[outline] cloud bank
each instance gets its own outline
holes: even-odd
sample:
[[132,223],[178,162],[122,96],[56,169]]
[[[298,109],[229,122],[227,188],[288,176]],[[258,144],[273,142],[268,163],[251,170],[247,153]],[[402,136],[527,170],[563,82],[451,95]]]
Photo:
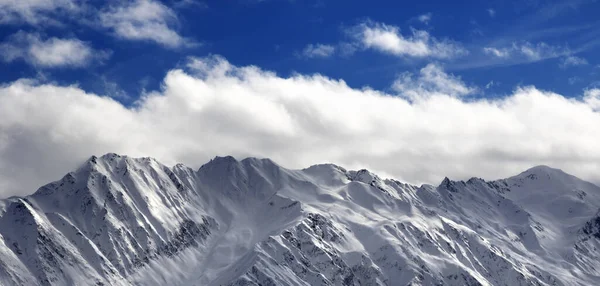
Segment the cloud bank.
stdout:
[[[445,175],[459,180],[474,176],[492,179],[512,175],[534,165],[545,164],[557,167],[594,182],[600,182],[600,135],[599,90],[589,90],[577,100],[531,87],[517,88],[513,94],[497,100],[469,100],[448,94],[444,88],[414,100],[369,89],[356,89],[348,87],[345,82],[320,75],[296,75],[286,78],[253,66],[237,67],[219,57],[191,59],[187,67],[169,71],[160,90],[144,94],[133,107],[127,108],[110,98],[88,93],[75,86],[40,85],[23,79],[0,87],[0,196],[31,193],[42,184],[59,178],[91,155],[114,152],[136,156],[152,156],[167,164],[179,162],[198,167],[216,155],[230,154],[241,158],[247,156],[270,157],[286,167],[298,168],[321,162],[333,162],[349,168],[366,168],[411,183],[439,183]],[[460,80],[432,66],[420,73],[416,80],[437,80],[455,84]],[[411,88],[424,88],[423,84],[405,85],[405,91]]]

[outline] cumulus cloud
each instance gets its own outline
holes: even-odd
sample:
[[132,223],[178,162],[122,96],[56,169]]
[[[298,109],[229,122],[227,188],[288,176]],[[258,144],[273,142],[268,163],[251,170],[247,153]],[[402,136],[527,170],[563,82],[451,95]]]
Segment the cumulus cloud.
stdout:
[[477,90],[476,88],[467,86],[459,77],[446,73],[443,68],[436,64],[429,64],[420,70],[418,77],[409,72],[402,73],[394,83],[392,87],[402,96],[411,100],[421,100],[432,96],[439,95],[451,96],[455,97],[468,95],[473,93]]
[[595,110],[599,112],[600,112],[600,89],[596,88],[592,88],[594,89],[589,89],[585,91],[584,96],[584,101],[591,107]]
[[335,47],[330,45],[320,44],[310,44],[305,47],[301,53],[301,56],[307,58],[325,58],[329,57],[333,55],[335,51]]
[[152,0],[137,0],[135,1],[126,1],[117,6],[112,6],[99,14],[100,24],[104,27],[113,30],[115,35],[121,38],[131,40],[137,40],[152,41],[167,47],[175,48],[184,46],[193,45],[193,42],[181,36],[173,27],[179,22],[176,13],[171,9],[158,1]]
[[82,67],[86,66],[94,60],[102,60],[109,56],[108,52],[95,50],[87,43],[74,38],[63,39],[54,37],[46,39],[43,39],[39,34],[33,33],[18,32],[8,38],[6,42],[0,43],[0,52],[2,60],[6,62],[11,62],[17,60],[23,60],[35,66],[44,68],[67,67]]
[[566,48],[550,45],[544,42],[534,43],[524,41],[526,42],[512,43],[512,45],[507,47],[484,47],[483,49],[484,53],[499,58],[507,59],[508,58],[518,58],[533,62],[563,56],[570,54],[570,51]]
[[71,13],[79,11],[81,9],[81,5],[80,1],[72,0],[2,0],[0,3],[0,24],[8,24],[25,23],[33,25],[42,24],[59,24],[53,15],[63,12],[67,12]]
[[[511,95],[495,100],[472,99],[466,100],[440,92],[413,102],[396,95],[368,89],[353,89],[341,81],[318,75],[298,75],[283,77],[253,66],[237,67],[218,57],[192,59],[188,68],[169,71],[160,90],[145,94],[132,108],[125,107],[111,98],[89,93],[73,86],[39,85],[25,81],[17,81],[0,87],[0,191],[2,195],[31,193],[41,184],[59,178],[91,155],[114,152],[136,156],[152,156],[167,164],[179,162],[198,167],[216,155],[230,154],[240,158],[247,156],[270,157],[286,167],[299,168],[321,162],[333,162],[349,168],[368,168],[410,183],[427,182],[437,184],[446,176],[458,179],[476,176],[492,179],[509,176],[537,164],[548,164],[595,182],[600,182],[600,149],[596,146],[600,139],[600,117],[597,91],[588,91],[585,97],[574,99],[529,87],[518,88]],[[453,81],[438,74],[442,81]]]
[[571,55],[570,55],[563,58],[562,59],[559,65],[561,68],[565,68],[577,66],[587,65],[588,63],[588,61],[586,59],[579,57]]
[[365,49],[372,49],[389,54],[402,57],[409,57],[424,58],[426,57],[443,59],[459,57],[468,53],[460,44],[449,40],[439,40],[431,36],[427,31],[412,29],[411,35],[406,36],[401,34],[399,27],[369,21],[359,24],[348,31],[362,46]]

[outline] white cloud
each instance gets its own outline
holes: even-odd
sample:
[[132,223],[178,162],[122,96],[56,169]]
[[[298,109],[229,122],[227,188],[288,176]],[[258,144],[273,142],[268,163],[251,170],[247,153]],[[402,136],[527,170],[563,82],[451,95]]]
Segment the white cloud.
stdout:
[[94,60],[101,60],[107,58],[109,53],[102,51],[97,51],[92,48],[86,43],[74,38],[68,39],[54,38],[42,39],[41,35],[32,33],[19,32],[9,37],[7,41],[0,44],[0,53],[2,58],[5,62],[9,62],[20,59],[38,67],[46,67],[50,68],[57,67],[83,67],[88,65]]
[[[168,47],[174,48],[198,45],[190,39],[182,37],[175,29],[178,24],[178,17],[174,10],[156,0],[109,1],[111,2],[99,11],[91,7],[87,1],[77,0],[0,0],[0,24],[18,24],[24,22],[33,25],[61,25],[62,18],[70,18],[82,23],[98,22],[96,24],[113,32],[115,36],[123,39],[152,41]],[[179,9],[195,7],[205,8],[207,4],[194,0],[182,0],[172,4],[175,8]]]
[[586,59],[579,57],[571,55],[570,55],[563,58],[562,59],[559,65],[562,68],[566,68],[576,66],[588,65],[588,61]]
[[493,9],[489,8],[488,10],[487,8],[487,11],[490,17],[495,17],[496,13],[497,12]]
[[500,49],[489,47],[484,47],[484,53],[492,55],[496,57],[502,58],[506,58],[510,56],[510,52],[508,49],[504,48],[505,49]]
[[182,162],[196,168],[216,155],[230,154],[240,158],[247,156],[270,157],[284,166],[298,168],[321,162],[334,162],[352,169],[364,167],[389,174],[400,180],[415,183],[426,182],[438,184],[444,176],[460,179],[475,176],[491,179],[509,176],[537,164],[551,165],[589,180],[600,183],[600,129],[598,107],[598,93],[588,91],[586,97],[578,100],[530,87],[520,88],[505,98],[494,100],[472,99],[467,100],[439,93],[412,103],[404,98],[368,89],[352,89],[342,81],[318,75],[299,75],[283,78],[255,67],[235,67],[221,58],[193,59],[189,72],[174,69],[168,73],[160,91],[147,94],[130,109],[109,98],[87,93],[76,87],[32,84],[23,80],[0,87],[0,191],[3,195],[31,193],[40,184],[59,178],[91,155],[114,152],[136,156],[152,156],[167,164]]
[[178,20],[176,13],[171,9],[158,1],[152,0],[137,0],[131,2],[127,1],[118,6],[113,6],[99,14],[100,22],[102,26],[113,30],[116,36],[124,39],[152,41],[168,47],[175,48],[194,44],[190,40],[183,37],[176,32],[173,26],[177,24]]
[[401,35],[399,27],[378,23],[370,22],[366,22],[356,26],[348,31],[365,49],[373,49],[396,56],[424,58],[424,57],[437,58],[441,59],[458,57],[469,53],[462,46],[455,42],[448,40],[439,40],[431,36],[425,31],[413,29],[410,36]]
[[178,0],[180,1],[176,1],[173,5],[174,8],[179,9],[191,8],[206,9],[208,8],[208,5],[204,2],[199,1],[195,0]]
[[445,73],[441,67],[435,64],[429,64],[420,70],[418,77],[416,77],[411,73],[406,72],[400,75],[394,83],[392,87],[402,96],[411,100],[420,100],[427,99],[433,96],[439,95],[452,96],[463,96],[471,94],[475,92],[476,88],[467,86],[459,77]]
[[423,14],[417,17],[417,19],[421,22],[425,24],[429,24],[429,21],[430,23],[432,17],[432,13],[425,13],[427,14]]
[[[537,60],[541,59],[544,52],[549,46],[544,43],[541,43],[536,46],[529,44],[531,43],[528,43],[518,46],[515,44],[512,45],[515,50],[520,52],[528,58],[532,60]],[[555,54],[552,51],[551,55]]]
[[483,49],[484,53],[500,58],[506,59],[511,58],[518,58],[532,62],[558,57],[570,54],[570,51],[566,48],[550,45],[544,42],[540,42],[535,44],[525,41],[524,42],[514,43],[510,46],[506,47],[484,47]]
[[301,54],[303,57],[310,58],[325,58],[329,57],[333,55],[335,51],[335,47],[330,45],[320,44],[308,44],[303,50]]
[[72,0],[0,0],[0,24],[4,24],[27,23],[33,25],[42,24],[60,24],[50,16],[60,12],[70,12],[68,13],[78,12],[81,8],[80,1]]
[[594,89],[589,89],[585,91],[584,96],[584,102],[586,102],[589,106],[595,110],[595,111],[600,112],[600,89],[596,88],[592,88]]

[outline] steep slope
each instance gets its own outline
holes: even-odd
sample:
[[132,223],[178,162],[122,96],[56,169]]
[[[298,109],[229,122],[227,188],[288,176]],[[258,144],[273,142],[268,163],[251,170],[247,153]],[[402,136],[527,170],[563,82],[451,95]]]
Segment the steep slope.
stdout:
[[77,170],[23,198],[15,197],[0,201],[0,285],[384,285],[600,285],[600,188],[555,169],[539,166],[507,179],[489,182],[474,178],[465,182],[446,179],[438,186],[415,186],[380,177],[366,170],[350,171],[331,164],[317,165],[301,170],[286,170],[270,160],[250,158],[239,161],[232,157],[216,157],[196,171],[180,164],[169,168],[149,158],[136,159],[109,153],[99,158],[93,156]]

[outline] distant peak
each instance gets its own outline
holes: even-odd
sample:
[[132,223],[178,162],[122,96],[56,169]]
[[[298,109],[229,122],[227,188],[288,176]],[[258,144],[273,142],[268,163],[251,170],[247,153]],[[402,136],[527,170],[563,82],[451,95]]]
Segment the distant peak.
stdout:
[[209,162],[237,162],[237,161],[233,156],[229,156],[229,155],[227,156],[216,156]]
[[182,163],[177,163],[174,167],[174,168],[183,169],[188,169],[189,167]]
[[347,171],[346,169],[338,165],[337,165],[330,163],[324,163],[320,164],[316,164],[302,170],[308,171],[315,170],[323,170],[328,169],[341,171],[342,173],[346,173]]
[[539,165],[531,168],[515,176],[505,179],[507,181],[511,184],[521,185],[526,184],[532,184],[541,185],[541,184],[558,186],[556,185],[570,185],[583,183],[588,184],[592,184],[565,172],[560,169],[554,168],[544,165]]
[[210,168],[208,169],[219,168],[219,166],[228,166],[239,163],[239,161],[232,156],[216,156],[208,162],[204,164],[200,167],[200,170]]
[[444,178],[440,184],[439,186],[442,187],[450,188],[455,182],[448,178],[449,177],[444,177]]
[[447,177],[445,177],[438,187],[439,188],[443,188],[451,192],[458,192],[459,190],[459,188],[465,188],[467,185],[468,184],[461,180],[459,181],[454,181],[450,179]]
[[269,164],[276,165],[276,163],[270,159],[268,158],[246,157],[248,158],[246,158],[241,161],[244,163],[254,163],[265,164]]
[[201,168],[225,165],[240,164],[247,166],[264,166],[271,165],[280,166],[270,159],[264,158],[248,157],[239,161],[232,156],[216,156],[215,158],[211,159],[208,163],[204,164]]
[[525,171],[526,172],[562,172],[562,170],[545,165],[537,165],[539,166],[535,166]]
[[[99,158],[103,159],[107,159],[110,160],[122,157],[121,155],[114,153],[107,153],[103,155]],[[96,156],[91,156],[94,157]]]
[[525,177],[533,179],[542,176],[549,177],[558,176],[569,175],[560,169],[550,167],[546,165],[539,165],[534,167],[530,168],[518,175],[518,177]]
[[380,180],[380,178],[375,174],[366,169],[361,169],[357,171],[349,171],[348,174],[349,174],[348,178],[352,181],[357,181],[362,182],[368,184],[370,184],[376,181]]
[[127,156],[123,156],[115,153],[107,153],[99,157],[95,156],[90,157],[87,162],[92,168],[96,168],[97,167],[93,167],[98,164],[98,163],[112,165],[116,163],[114,162],[119,162],[123,158],[127,158]]
[[472,177],[466,182],[468,183],[472,183],[470,184],[478,182],[484,182],[485,184],[485,180],[481,178],[477,177]]

